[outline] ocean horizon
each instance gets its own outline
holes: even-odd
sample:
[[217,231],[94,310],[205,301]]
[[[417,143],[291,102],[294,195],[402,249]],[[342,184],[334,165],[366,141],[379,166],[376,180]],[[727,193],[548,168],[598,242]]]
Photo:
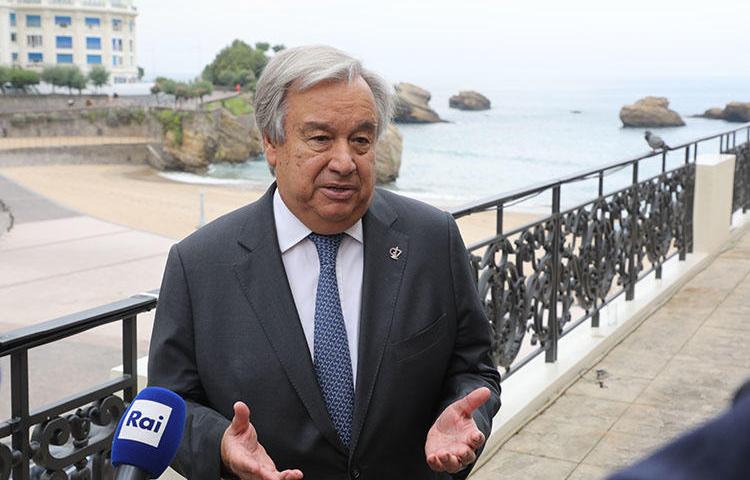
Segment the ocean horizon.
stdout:
[[[458,92],[443,88],[432,90],[431,107],[447,122],[434,124],[398,124],[403,137],[402,163],[398,180],[383,187],[446,209],[585,170],[643,155],[650,151],[643,137],[644,128],[624,128],[619,118],[620,108],[648,95],[668,97],[671,108],[682,115],[686,127],[650,128],[672,146],[736,128],[742,124],[691,117],[713,107],[722,107],[730,101],[750,101],[747,79],[706,78],[691,80],[630,81],[617,84],[609,80],[599,85],[505,87],[479,90],[493,102],[491,110],[475,112],[462,111],[448,108],[448,97]],[[239,164],[213,164],[205,176],[172,172],[163,175],[177,181],[243,184],[251,188],[266,188],[273,180],[262,158]],[[567,187],[563,192],[563,207],[571,206],[596,196],[596,181],[587,181]],[[631,182],[631,171],[627,170],[610,175],[605,182],[605,191],[613,191]],[[533,211],[548,208],[551,202],[550,194],[530,199],[517,207],[523,210]],[[641,163],[641,178],[657,173],[661,165],[660,158]],[[668,166],[673,169],[684,160],[684,152],[669,153]],[[718,153],[719,144],[718,139],[705,147],[707,153]]]

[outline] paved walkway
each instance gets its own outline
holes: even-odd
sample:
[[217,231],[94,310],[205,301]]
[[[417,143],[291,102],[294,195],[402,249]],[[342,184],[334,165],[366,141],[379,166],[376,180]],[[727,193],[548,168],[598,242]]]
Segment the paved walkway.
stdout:
[[[56,204],[0,176],[0,199],[9,206],[14,218],[14,225],[10,232],[0,232],[0,332],[5,332],[119,300],[137,293],[158,288],[169,248],[173,240],[91,218]],[[83,334],[30,350],[30,394],[32,409],[109,379],[111,368],[121,363],[121,323],[96,328]],[[152,324],[152,313],[143,316],[138,325],[139,355],[146,355]],[[0,383],[0,422],[8,418],[10,402],[9,381]],[[8,379],[9,361],[7,357],[0,360],[1,379]]]
[[490,460],[472,476],[472,480],[554,480],[558,479],[575,480],[601,479],[609,473],[640,458],[658,446],[715,415],[727,407],[735,391],[750,374],[750,234],[746,233],[733,247],[725,251],[703,271],[684,286],[669,302],[650,317],[564,393],[560,398],[513,436]]

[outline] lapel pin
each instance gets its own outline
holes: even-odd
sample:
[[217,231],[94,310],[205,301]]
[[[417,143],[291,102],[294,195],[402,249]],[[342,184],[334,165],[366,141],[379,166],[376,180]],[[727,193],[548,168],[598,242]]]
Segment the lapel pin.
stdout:
[[394,260],[398,260],[402,252],[402,250],[397,246],[393,247],[389,250],[390,257]]

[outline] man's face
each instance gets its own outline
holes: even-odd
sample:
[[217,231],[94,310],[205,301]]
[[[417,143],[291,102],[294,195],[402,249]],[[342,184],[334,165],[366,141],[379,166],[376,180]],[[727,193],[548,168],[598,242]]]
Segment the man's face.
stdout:
[[302,92],[291,89],[287,95],[287,110],[284,124],[285,142],[275,146],[266,138],[264,142],[267,161],[275,170],[278,190],[287,207],[309,228],[318,234],[331,234],[343,232],[363,216],[369,206],[373,194],[375,179],[374,170],[377,117],[375,101],[369,86],[360,76],[352,82],[324,82]]

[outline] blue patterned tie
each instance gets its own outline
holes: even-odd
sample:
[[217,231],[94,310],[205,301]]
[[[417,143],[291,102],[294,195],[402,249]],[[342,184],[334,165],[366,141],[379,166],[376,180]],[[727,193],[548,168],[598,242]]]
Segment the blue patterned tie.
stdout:
[[320,264],[320,272],[317,286],[314,321],[314,363],[317,376],[330,417],[343,443],[349,448],[351,439],[351,430],[354,406],[354,392],[352,366],[345,325],[340,300],[336,274],[336,256],[344,234],[330,235],[320,235],[312,233],[308,236],[317,248]]

